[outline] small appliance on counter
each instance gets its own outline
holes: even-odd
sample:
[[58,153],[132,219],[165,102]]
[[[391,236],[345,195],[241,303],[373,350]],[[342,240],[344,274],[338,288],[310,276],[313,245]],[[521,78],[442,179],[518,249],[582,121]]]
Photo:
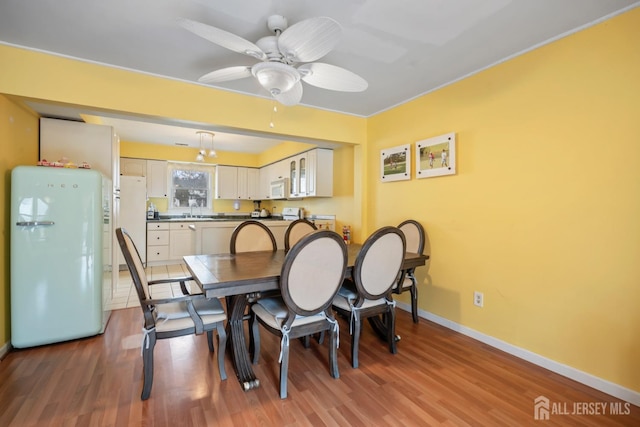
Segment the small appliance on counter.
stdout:
[[254,210],[251,213],[250,217],[253,218],[260,218],[261,216],[261,208],[260,210],[261,201],[259,200],[254,200],[253,202],[254,206]]
[[282,211],[282,216],[284,220],[288,220],[291,221],[299,219],[304,217],[304,210],[301,208],[289,207],[285,207]]

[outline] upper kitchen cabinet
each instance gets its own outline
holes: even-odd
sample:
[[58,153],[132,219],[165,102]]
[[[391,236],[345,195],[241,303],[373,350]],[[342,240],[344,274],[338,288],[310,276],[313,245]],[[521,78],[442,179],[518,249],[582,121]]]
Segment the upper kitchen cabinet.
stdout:
[[329,197],[333,196],[333,151],[329,149],[315,149],[307,152],[306,163],[306,195],[316,197]]
[[307,152],[306,152],[287,159],[289,172],[289,197],[303,197],[307,196],[307,174],[308,170],[307,165]]
[[260,177],[259,170],[255,168],[228,166],[220,166],[216,166],[215,181],[215,199],[222,199],[245,200],[261,200],[259,181]]
[[147,177],[147,160],[143,159],[120,157],[120,175],[126,176],[130,176]]
[[246,170],[246,174],[247,178],[246,183],[246,189],[247,198],[251,200],[260,200],[261,196],[260,191],[260,170],[256,168],[242,168]]
[[148,197],[160,198],[167,197],[167,177],[168,165],[167,161],[159,160],[146,160],[147,192]]
[[113,180],[113,184],[117,189],[119,185],[119,140],[111,126],[100,125],[74,121],[45,118],[40,118],[40,159],[45,159],[51,162],[65,160],[79,166],[84,162],[88,163],[91,168],[99,171]]
[[267,200],[271,198],[271,183],[274,181],[281,180],[289,177],[290,172],[289,169],[289,161],[286,159],[262,167],[259,171],[258,192],[259,200]]

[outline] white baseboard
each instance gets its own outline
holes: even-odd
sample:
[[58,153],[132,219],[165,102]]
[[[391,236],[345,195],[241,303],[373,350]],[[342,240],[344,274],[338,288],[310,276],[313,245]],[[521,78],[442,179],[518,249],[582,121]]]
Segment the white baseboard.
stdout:
[[0,361],[8,354],[12,347],[10,342],[6,342],[1,348],[0,346]]
[[[640,407],[640,392],[635,391],[603,379],[539,355],[530,351],[513,345],[434,314],[423,310],[419,309],[419,316],[425,319],[484,343],[519,358],[588,386],[622,400]],[[410,312],[411,308],[409,304],[397,301],[396,303],[398,308]]]

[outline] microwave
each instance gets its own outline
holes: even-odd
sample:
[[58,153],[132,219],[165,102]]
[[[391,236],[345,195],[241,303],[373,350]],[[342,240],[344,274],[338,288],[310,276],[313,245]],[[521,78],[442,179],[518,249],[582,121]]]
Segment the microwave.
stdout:
[[270,199],[274,200],[275,199],[285,199],[288,197],[289,183],[289,178],[284,178],[274,181],[272,181],[270,185]]

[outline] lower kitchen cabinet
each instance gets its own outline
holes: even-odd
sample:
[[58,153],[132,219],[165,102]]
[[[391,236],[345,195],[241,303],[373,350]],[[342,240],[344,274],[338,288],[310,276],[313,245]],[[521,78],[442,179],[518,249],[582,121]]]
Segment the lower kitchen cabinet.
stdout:
[[[231,236],[234,230],[242,221],[206,221],[190,222],[186,221],[166,222],[148,221],[147,226],[147,265],[154,265],[180,263],[185,255],[205,254],[229,253]],[[278,249],[284,249],[284,235],[290,221],[269,220],[264,222],[274,235]]]
[[165,262],[169,260],[169,223],[163,222],[147,222],[147,263]]
[[185,222],[169,223],[169,259],[174,260],[181,261],[184,255],[193,255],[195,252],[195,228],[193,223]]
[[195,228],[193,223],[189,222],[147,222],[147,264],[157,264],[181,262],[184,255],[191,255],[195,253]]
[[[233,230],[243,221],[213,221],[209,222],[198,222],[195,226],[196,230],[195,237],[195,254],[213,254],[228,253],[230,250],[230,241]],[[269,220],[264,222],[273,233],[277,244],[278,249],[284,249],[284,235],[288,226],[290,221]]]

